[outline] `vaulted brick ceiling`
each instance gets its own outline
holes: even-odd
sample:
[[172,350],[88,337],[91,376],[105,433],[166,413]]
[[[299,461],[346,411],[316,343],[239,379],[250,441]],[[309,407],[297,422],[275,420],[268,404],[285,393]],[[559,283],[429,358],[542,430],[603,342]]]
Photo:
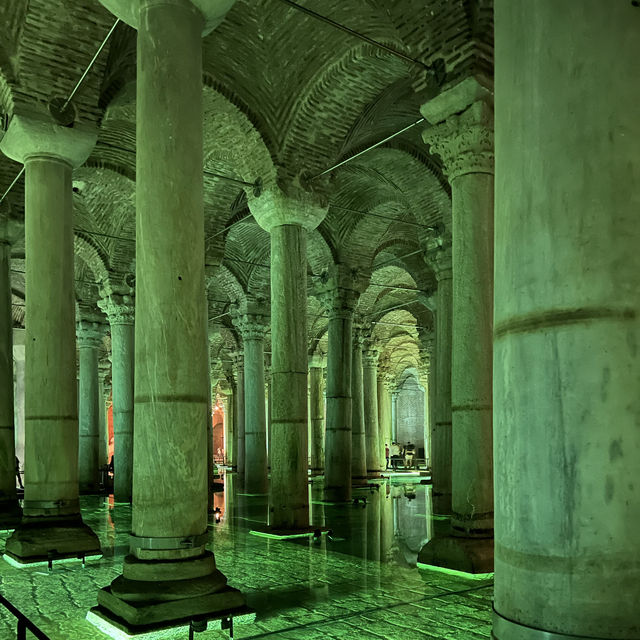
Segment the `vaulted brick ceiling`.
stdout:
[[[487,0],[299,0],[304,6],[413,58],[417,63],[404,60],[294,9],[280,0],[238,0],[223,23],[204,40],[205,209],[210,317],[213,355],[226,361],[238,338],[226,314],[229,304],[247,295],[269,299],[269,237],[251,218],[241,186],[216,178],[220,174],[249,182],[265,181],[306,171],[313,175],[419,119],[419,106],[443,84],[472,73],[490,73],[492,43],[491,2]],[[337,260],[370,275],[371,284],[361,298],[357,312],[365,321],[378,320],[373,333],[387,346],[382,358],[395,362],[398,376],[417,363],[418,333],[431,330],[434,321],[427,300],[436,280],[420,249],[426,247],[431,227],[449,221],[451,193],[438,161],[421,141],[420,125],[334,171],[328,185],[331,204],[327,218],[308,238],[309,284]],[[74,173],[77,297],[85,304],[93,305],[105,280],[121,285],[135,270],[135,116],[136,32],[121,23],[74,99],[81,120],[100,126],[99,140],[88,162]],[[0,5],[0,108],[4,121],[23,105],[68,95],[114,21],[97,0],[4,0]],[[24,243],[18,238],[13,248],[14,321],[24,323]],[[326,349],[326,315],[313,295],[309,298],[310,353]],[[0,190],[4,192],[21,167],[3,156],[0,160]],[[8,196],[14,215],[23,216],[23,182],[19,181]]]

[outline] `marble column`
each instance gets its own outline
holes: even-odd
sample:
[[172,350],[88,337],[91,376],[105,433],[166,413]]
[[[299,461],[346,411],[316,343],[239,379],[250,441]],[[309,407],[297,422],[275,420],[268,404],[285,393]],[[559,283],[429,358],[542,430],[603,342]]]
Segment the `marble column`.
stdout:
[[244,488],[247,493],[264,494],[268,493],[267,444],[265,401],[264,368],[264,340],[268,324],[268,317],[260,313],[258,307],[264,308],[264,303],[248,302],[234,322],[242,336],[244,352],[244,404],[245,408],[244,459]]
[[137,29],[136,162],[136,292],[133,505],[129,555],[125,558],[123,574],[98,593],[98,608],[91,613],[118,623],[128,630],[202,617],[214,617],[244,604],[243,595],[227,586],[225,576],[217,569],[213,553],[207,549],[207,449],[208,363],[204,257],[202,51],[202,37],[222,20],[232,1],[191,2],[187,0],[103,0],[104,5]]
[[25,341],[25,496],[22,523],[7,541],[5,554],[20,563],[42,561],[53,548],[62,556],[75,556],[80,553],[100,553],[98,537],[81,520],[78,487],[78,415],[76,369],[72,180],[72,168],[85,162],[95,143],[96,131],[76,122],[72,128],[56,125],[46,111],[25,111],[15,111],[0,146],[5,155],[25,165],[26,336]]
[[10,218],[7,204],[0,204],[0,529],[12,528],[19,522],[21,514],[16,495],[16,463],[15,440],[13,343],[12,335],[13,331],[11,296],[10,263],[11,244],[10,239]]
[[323,370],[325,362],[323,356],[311,356],[309,363],[309,402],[310,408],[309,412],[310,418],[310,467],[312,475],[322,475],[324,471],[325,425],[323,387]]
[[338,502],[351,501],[352,474],[351,470],[353,450],[352,429],[352,411],[353,319],[354,311],[359,295],[355,288],[350,271],[342,265],[336,265],[331,272],[324,299],[329,314],[328,329],[327,377],[326,399],[327,405],[325,447],[325,496],[328,501]]
[[385,444],[392,444],[386,441],[380,442],[380,435],[378,409],[378,397],[377,370],[379,353],[377,348],[368,343],[363,351],[363,390],[366,443],[367,474],[371,477],[379,477],[381,469],[385,467],[384,448]]
[[108,317],[111,329],[112,363],[112,386],[114,445],[114,498],[116,502],[130,502],[132,497],[134,416],[134,345],[135,341],[134,300],[131,294],[111,293],[98,302],[100,307]]
[[235,466],[234,429],[234,417],[233,413],[234,397],[233,389],[231,386],[223,398],[224,416],[224,432],[225,454],[225,465],[232,468]]
[[533,3],[499,0],[495,4],[496,68],[496,161],[494,394],[496,522],[493,638],[498,640],[604,638],[628,639],[640,637],[640,547],[637,542],[640,519],[640,351],[640,196],[640,122],[638,115],[639,8],[630,2],[608,3],[586,0],[577,4],[542,0]]
[[397,441],[398,435],[397,437],[398,407],[398,400],[399,394],[398,390],[389,389],[391,397],[391,427],[392,441]]
[[308,433],[307,378],[308,362],[306,309],[307,305],[307,273],[306,240],[307,232],[318,226],[326,214],[326,203],[319,197],[293,184],[286,183],[286,192],[279,187],[268,187],[260,197],[250,199],[250,208],[258,224],[271,234],[271,294],[272,388],[271,507],[271,526],[275,529],[292,530],[309,527],[308,473]]
[[[13,355],[14,377],[14,418],[15,440],[15,455],[22,461],[24,461],[25,429],[25,348],[24,341],[25,329],[13,329]],[[18,345],[16,338],[20,336]]]
[[419,380],[424,392],[424,434],[425,456],[425,463],[428,468],[430,464],[432,443],[431,416],[432,412],[431,401],[431,389],[433,382],[431,378],[432,362],[432,354],[434,343],[433,334],[424,334],[419,336],[421,346],[419,350],[420,365],[418,369],[419,376]]
[[[378,406],[379,434],[379,440],[383,447],[385,442],[391,445],[393,439],[391,436],[391,398],[387,386],[384,372],[378,367],[378,374],[377,388]],[[384,452],[382,454],[384,458]]]
[[352,448],[351,467],[351,477],[353,485],[367,485],[367,447],[365,429],[362,353],[362,336],[359,329],[355,329],[352,338],[351,401],[352,418],[351,423]]
[[99,467],[109,463],[109,440],[108,417],[108,411],[111,404],[111,364],[109,360],[105,359],[99,363],[99,396],[100,400],[99,423]]
[[100,409],[102,402],[102,397],[99,392],[98,360],[100,349],[102,345],[103,327],[100,323],[85,319],[77,323],[77,340],[79,367],[79,397],[78,410],[79,432],[79,490],[84,493],[95,493],[99,487],[99,439]]
[[422,113],[433,126],[425,130],[423,138],[430,146],[430,151],[441,156],[452,190],[452,264],[453,286],[452,321],[452,537],[425,547],[421,553],[421,562],[474,573],[485,573],[493,570],[492,368],[493,270],[493,104],[491,92],[474,78],[468,78],[422,106]]
[[238,351],[233,354],[235,372],[235,386],[233,395],[234,405],[233,409],[234,421],[234,436],[235,468],[241,478],[240,485],[244,483],[245,461],[245,393],[244,370],[244,360],[242,351]]
[[452,262],[450,234],[446,233],[443,245],[432,252],[430,262],[436,275],[437,283],[436,301],[435,362],[435,386],[434,425],[432,443],[432,492],[434,511],[440,515],[450,515],[452,506],[451,502],[452,488],[452,421],[451,384],[452,352]]

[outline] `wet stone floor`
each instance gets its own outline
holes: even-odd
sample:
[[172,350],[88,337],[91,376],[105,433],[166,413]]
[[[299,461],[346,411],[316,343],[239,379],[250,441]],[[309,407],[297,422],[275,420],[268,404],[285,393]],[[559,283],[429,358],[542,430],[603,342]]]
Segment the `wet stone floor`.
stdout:
[[[250,534],[250,530],[266,523],[268,511],[266,496],[243,495],[232,473],[225,478],[224,491],[214,493],[214,504],[222,513],[221,522],[210,521],[211,540],[219,569],[227,576],[229,584],[241,590],[256,613],[255,623],[235,627],[235,637],[301,640],[351,639],[358,640],[469,640],[490,638],[492,580],[476,580],[415,568],[419,549],[445,521],[431,512],[430,487],[418,483],[419,477],[393,478],[373,487],[354,490],[354,496],[366,499],[366,504],[333,505],[321,503],[321,479],[310,483],[312,524],[331,528],[330,536],[314,539],[274,540]],[[88,562],[84,570],[80,563],[54,564],[52,573],[42,566],[19,570],[0,560],[0,592],[53,640],[82,640],[108,638],[84,619],[88,610],[96,604],[96,591],[111,582],[120,572],[127,545],[132,510],[105,497],[82,498],[84,520],[100,536],[104,558]],[[16,621],[4,608],[0,608],[0,640],[15,639]],[[229,638],[227,631],[211,630],[195,634],[196,640]],[[0,532],[0,551],[10,533]],[[188,639],[188,632],[181,631],[174,637]]]

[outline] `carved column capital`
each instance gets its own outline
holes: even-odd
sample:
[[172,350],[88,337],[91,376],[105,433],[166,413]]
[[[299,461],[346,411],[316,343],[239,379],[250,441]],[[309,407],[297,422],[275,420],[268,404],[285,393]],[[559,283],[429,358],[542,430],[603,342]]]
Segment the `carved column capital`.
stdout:
[[337,318],[352,319],[357,304],[361,294],[367,287],[370,278],[358,270],[343,264],[338,264],[333,266],[322,276],[321,280],[315,287],[314,293],[326,309],[330,318]]
[[135,317],[135,307],[133,295],[115,293],[111,293],[98,301],[98,305],[103,312],[107,315],[110,325],[133,325]]
[[252,340],[259,341],[263,341],[269,327],[269,320],[266,316],[255,314],[243,314],[232,318],[233,323],[240,333],[244,342]]
[[433,127],[426,129],[423,133],[423,141],[430,145],[431,152],[439,155],[442,159],[445,171],[450,182],[463,175],[473,173],[494,173],[494,140],[493,111],[492,107],[482,100],[474,103],[464,112],[450,116],[446,121]]
[[81,320],[77,322],[76,332],[78,348],[92,348],[99,349],[102,345],[102,338],[105,333],[105,327],[101,323],[89,320]]

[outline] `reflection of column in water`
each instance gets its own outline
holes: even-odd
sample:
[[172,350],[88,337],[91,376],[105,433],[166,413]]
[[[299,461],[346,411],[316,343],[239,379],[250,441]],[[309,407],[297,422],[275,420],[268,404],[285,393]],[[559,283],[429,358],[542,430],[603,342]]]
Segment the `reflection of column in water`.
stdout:
[[380,558],[381,562],[388,562],[391,557],[394,534],[394,501],[390,493],[390,487],[388,483],[381,485],[380,508]]
[[223,520],[224,527],[231,527],[234,523],[236,515],[235,508],[236,502],[234,492],[235,488],[234,485],[235,475],[232,473],[224,473],[224,512],[225,516]]
[[368,497],[368,502],[366,510],[367,519],[366,526],[367,537],[366,542],[366,556],[370,560],[380,561],[380,537],[381,531],[380,508],[381,495],[379,491],[373,490]]
[[426,486],[424,494],[425,507],[426,521],[426,535],[427,541],[433,538],[433,514],[432,491],[432,486]]

